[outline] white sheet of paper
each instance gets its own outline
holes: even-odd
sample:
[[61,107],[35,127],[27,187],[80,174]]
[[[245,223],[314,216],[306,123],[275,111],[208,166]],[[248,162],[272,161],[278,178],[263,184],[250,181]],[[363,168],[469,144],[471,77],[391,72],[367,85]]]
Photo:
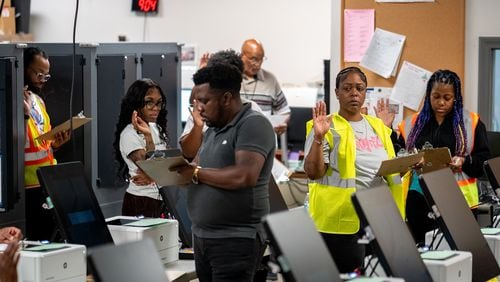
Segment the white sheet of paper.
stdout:
[[318,93],[318,89],[313,87],[282,87],[282,90],[286,98],[289,107],[306,107],[311,108],[315,107],[317,100]]
[[[391,93],[393,88],[383,87],[374,87],[372,88],[367,88],[365,102],[364,106],[367,106],[368,114],[371,115],[376,116],[375,112],[373,108],[377,105],[377,101],[380,99],[384,99],[390,98]],[[390,110],[395,113],[395,118],[392,124],[392,129],[396,129],[398,125],[403,119],[403,108],[402,103],[398,101],[393,99],[389,99],[389,104]]]
[[197,65],[186,65],[182,64],[181,69],[181,77],[182,79],[181,84],[181,88],[188,89],[190,89],[194,87],[193,76],[195,72],[196,74],[197,69]]
[[425,95],[426,88],[427,82],[432,74],[431,72],[411,63],[404,61],[394,86],[390,97],[394,100],[399,101],[406,107],[415,111],[418,111],[422,99]]
[[278,126],[284,124],[287,117],[286,115],[266,115],[266,116],[270,121],[273,127],[273,128]]
[[385,78],[389,78],[394,72],[395,68],[397,69],[398,63],[406,37],[402,35],[391,32],[378,28],[376,28],[371,40],[369,46],[361,60],[360,65],[376,73]]
[[276,158],[274,158],[274,160],[272,170],[272,174],[277,183],[289,181],[289,176],[291,173],[287,167],[281,162]]
[[375,28],[375,9],[344,9],[344,62],[359,62],[368,47]]

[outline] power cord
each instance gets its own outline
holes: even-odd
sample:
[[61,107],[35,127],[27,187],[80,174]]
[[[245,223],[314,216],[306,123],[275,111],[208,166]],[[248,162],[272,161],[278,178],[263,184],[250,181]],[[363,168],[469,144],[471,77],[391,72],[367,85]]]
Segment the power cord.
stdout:
[[79,7],[79,0],[76,0],[76,6],[75,10],[74,19],[72,39],[72,74],[70,94],[69,111],[70,129],[69,135],[72,140],[73,153],[76,157],[76,142],[74,141],[73,134],[73,107],[74,85],[75,81],[76,63],[76,30],[77,22]]

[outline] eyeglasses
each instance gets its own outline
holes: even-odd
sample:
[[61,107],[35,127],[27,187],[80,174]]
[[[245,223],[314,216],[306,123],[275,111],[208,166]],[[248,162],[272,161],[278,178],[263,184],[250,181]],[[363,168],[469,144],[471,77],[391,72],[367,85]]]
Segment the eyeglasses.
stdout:
[[51,77],[51,75],[49,74],[45,74],[40,72],[36,72],[34,69],[30,68],[36,76],[37,78],[40,82],[44,82],[44,83],[48,81]]
[[259,64],[263,63],[263,61],[267,60],[267,57],[265,56],[261,58],[255,57],[251,57],[244,54],[242,55],[244,56],[251,62],[249,63],[255,64]]
[[144,105],[148,110],[152,110],[155,106],[160,109],[163,109],[165,107],[165,103],[161,100],[156,102],[150,100],[148,101],[144,101]]

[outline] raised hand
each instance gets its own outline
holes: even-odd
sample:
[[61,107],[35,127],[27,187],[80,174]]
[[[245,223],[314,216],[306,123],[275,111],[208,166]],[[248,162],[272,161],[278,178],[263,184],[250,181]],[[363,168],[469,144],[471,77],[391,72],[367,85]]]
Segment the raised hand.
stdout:
[[324,136],[328,131],[331,125],[331,116],[328,116],[326,110],[326,105],[324,101],[321,101],[317,102],[316,107],[312,109],[313,120],[314,126],[314,136],[316,140],[322,140]]
[[390,111],[389,106],[389,98],[384,99],[378,99],[377,104],[374,108],[375,113],[377,117],[381,119],[386,126],[392,128],[392,124],[395,118],[395,113]]
[[149,124],[139,117],[137,111],[134,111],[132,115],[132,117],[131,121],[133,125],[135,130],[145,135],[151,135],[151,129],[149,128]]

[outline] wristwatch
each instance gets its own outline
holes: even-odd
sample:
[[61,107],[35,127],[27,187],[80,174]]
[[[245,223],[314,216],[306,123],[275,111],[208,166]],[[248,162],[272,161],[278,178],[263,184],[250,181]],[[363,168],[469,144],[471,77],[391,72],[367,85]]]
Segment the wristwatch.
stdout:
[[202,168],[201,166],[197,166],[194,170],[193,172],[192,179],[192,183],[197,184],[199,184],[198,173],[201,168]]

